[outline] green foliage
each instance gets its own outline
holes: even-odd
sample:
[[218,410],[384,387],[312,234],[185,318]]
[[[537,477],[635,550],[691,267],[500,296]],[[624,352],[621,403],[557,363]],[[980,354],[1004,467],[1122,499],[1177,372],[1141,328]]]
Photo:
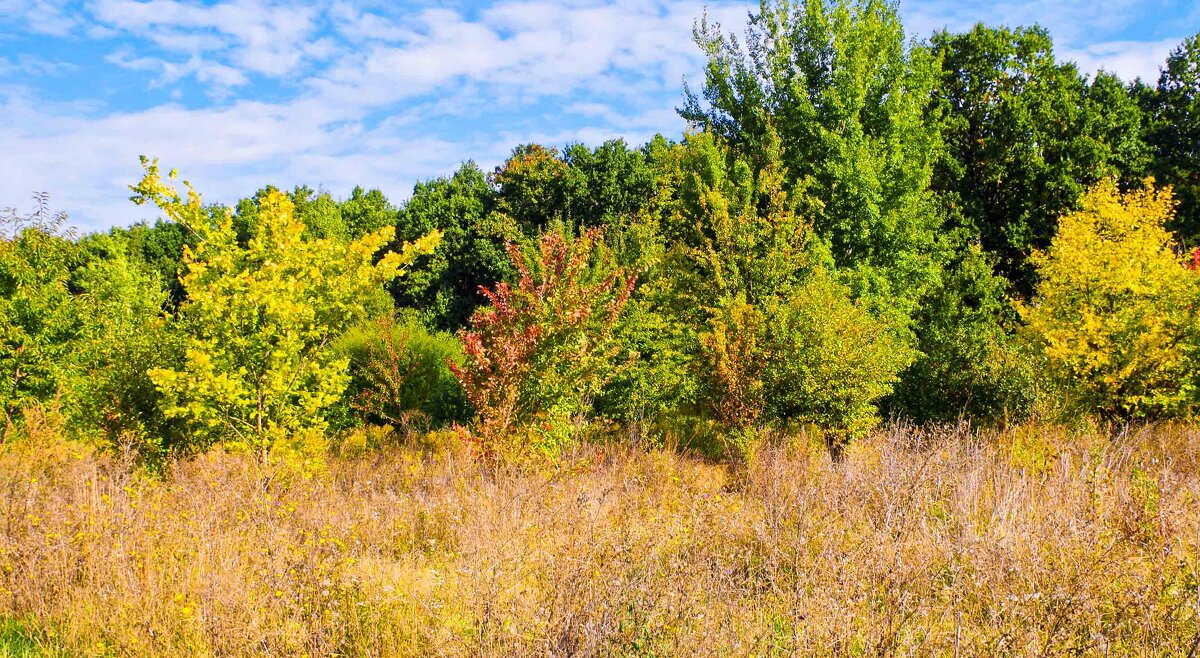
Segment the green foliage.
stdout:
[[847,290],[833,279],[818,272],[787,297],[767,305],[764,310],[765,332],[761,338],[768,366],[763,377],[766,409],[771,418],[815,424],[823,430],[835,456],[848,441],[861,437],[879,421],[876,402],[891,393],[900,371],[911,362],[913,354],[896,336],[892,326],[874,316],[862,302],[852,302]]
[[114,228],[110,233],[113,237],[125,240],[128,244],[126,257],[157,275],[158,279],[164,284],[169,294],[169,307],[174,310],[183,300],[183,290],[179,279],[184,247],[196,248],[197,243],[196,236],[185,227],[175,222],[159,220],[152,224],[142,223],[134,225],[127,229]]
[[529,234],[535,234],[553,220],[564,220],[570,184],[570,165],[559,156],[558,150],[537,144],[528,144],[516,147],[509,159],[490,176],[490,182],[498,190],[496,210]]
[[[74,433],[132,448],[149,460],[222,442],[268,452],[273,445],[321,444],[328,430],[375,424],[349,434],[385,438],[397,426],[445,427],[440,436],[463,435],[466,420],[490,457],[559,449],[595,414],[657,436],[679,430],[738,452],[760,437],[818,425],[834,453],[879,422],[881,410],[918,421],[1001,421],[1033,411],[1051,388],[1068,410],[1125,419],[1185,415],[1198,403],[1197,252],[1181,258],[1164,225],[1190,247],[1200,241],[1200,34],[1175,49],[1154,87],[1100,71],[1091,79],[1055,57],[1049,33],[1037,27],[938,32],[926,43],[909,42],[891,0],[761,0],[742,40],[702,18],[693,35],[707,60],[703,85],[678,111],[691,127],[679,143],[659,136],[637,149],[618,139],[595,146],[521,144],[489,175],[469,161],[452,175],[421,182],[399,209],[382,192],[356,187],[344,201],[308,187],[263,188],[231,210],[176,191],[150,162],[133,200],[158,204],[168,219],[75,240],[40,201],[33,216],[0,216],[0,404],[7,436],[23,407],[56,406]],[[1143,183],[1148,173],[1174,189]]]
[[87,319],[75,348],[74,358],[80,373],[67,393],[67,408],[80,434],[99,429],[111,446],[135,449],[141,458],[152,461],[172,451],[186,447],[186,427],[165,417],[161,409],[161,395],[151,378],[151,371],[158,368],[179,368],[182,363],[182,346],[177,335],[169,331],[163,310],[170,300],[155,272],[128,255],[134,246],[131,241],[112,235],[101,235],[80,242],[93,257],[73,273],[73,286],[78,292],[75,301]]
[[305,226],[295,218],[289,197],[270,190],[258,202],[256,233],[242,246],[229,214],[215,224],[200,202],[200,196],[189,187],[186,200],[160,177],[157,164],[144,161],[147,176],[133,189],[137,203],[155,202],[170,218],[193,229],[201,241],[195,250],[185,250],[183,284],[188,299],[180,309],[177,330],[182,332],[185,351],[184,368],[156,368],[149,373],[163,397],[165,416],[186,419],[208,441],[223,441],[259,450],[265,457],[271,445],[283,439],[307,439],[324,431],[322,412],[340,398],[349,381],[346,359],[331,351],[330,343],[368,313],[362,301],[374,289],[397,276],[419,253],[431,250],[439,238],[435,232],[399,253],[390,252],[377,262],[374,255],[393,238],[391,227],[351,243],[328,239],[304,239]]
[[664,257],[669,276],[676,280],[676,306],[684,315],[700,312],[718,297],[744,293],[753,304],[771,297],[802,279],[817,257],[811,252],[809,223],[796,210],[807,199],[800,194],[787,192],[778,142],[768,142],[756,162],[729,153],[711,133],[690,134],[683,143],[658,156],[659,195],[670,200],[662,202],[661,229],[670,247]]
[[695,39],[708,58],[702,100],[689,89],[681,116],[729,141],[739,152],[758,154],[776,131],[781,140],[789,187],[800,186],[815,201],[808,212],[816,235],[829,244],[836,265],[846,271],[854,294],[875,299],[877,308],[905,322],[924,292],[936,282],[941,266],[934,238],[941,219],[933,211],[929,189],[932,166],[941,142],[937,127],[924,116],[937,79],[937,61],[924,48],[907,46],[895,6],[883,0],[810,0],[794,3],[781,0],[764,0],[751,18],[743,49],[737,39],[704,20],[696,28]]
[[621,227],[650,202],[656,180],[645,150],[631,150],[623,140],[609,140],[593,150],[582,144],[570,144],[563,152],[534,143],[516,147],[508,160],[493,173],[490,179],[497,191],[497,211],[510,219],[528,235],[534,235],[551,222],[560,221],[573,225]]
[[[303,239],[326,238],[341,241],[358,240],[395,224],[397,212],[382,192],[376,189],[368,191],[359,186],[353,189],[350,197],[340,203],[327,192],[314,190],[306,186],[298,186],[286,195],[292,203],[296,219],[304,225]],[[266,186],[256,192],[253,197],[242,199],[236,204],[232,222],[240,244],[244,245],[259,232],[259,207],[267,195],[281,190],[273,186]],[[209,209],[214,215],[214,221],[218,221],[225,208],[213,207]]]
[[[681,145],[661,146],[653,156],[658,172],[662,230],[669,245],[651,283],[638,291],[637,299],[677,326],[673,336],[641,359],[632,370],[661,368],[661,356],[690,372],[681,381],[693,380],[697,411],[719,422],[730,434],[751,436],[757,428],[794,422],[821,424],[834,450],[864,433],[878,418],[876,403],[889,393],[899,371],[911,361],[911,352],[897,337],[896,325],[872,312],[865,301],[854,303],[849,290],[826,268],[831,261],[824,243],[812,239],[812,228],[798,210],[820,206],[799,187],[788,193],[782,149],[769,128],[753,161],[729,151],[710,133],[689,135]],[[646,323],[661,336],[672,336],[658,324]]]
[[[450,365],[479,416],[475,429],[485,455],[525,454],[528,450],[554,451],[570,438],[572,424],[582,423],[596,395],[621,364],[620,348],[613,340],[613,330],[632,292],[635,279],[616,266],[603,247],[601,229],[594,228],[573,239],[561,229],[546,233],[539,239],[536,253],[527,253],[514,243],[507,245],[511,261],[518,274],[515,284],[502,282],[483,292],[491,304],[476,311],[472,319],[472,329],[460,333],[467,358],[463,365]],[[519,427],[530,428],[532,437],[513,436]]]
[[346,391],[346,404],[364,422],[399,426],[443,425],[469,421],[469,407],[463,391],[448,364],[462,365],[465,358],[461,345],[453,335],[431,332],[409,313],[398,318],[384,317],[356,327],[343,336],[335,346],[335,351],[349,360],[351,381]]
[[806,223],[793,211],[793,199],[784,190],[778,149],[764,156],[770,161],[758,174],[746,159],[732,157],[711,133],[697,133],[674,145],[658,139],[647,150],[657,178],[653,207],[643,208],[636,221],[627,222],[625,234],[641,232],[634,261],[643,281],[632,299],[630,311],[615,331],[619,341],[640,358],[616,378],[600,398],[600,408],[608,415],[628,421],[697,412],[701,390],[700,334],[707,331],[714,305],[729,295],[749,295],[752,302],[760,302],[802,278],[810,265]]
[[612,374],[612,378],[596,397],[595,408],[598,414],[628,424],[652,423],[683,414],[694,414],[701,385],[696,376],[697,331],[694,326],[681,322],[665,301],[671,297],[670,280],[653,279],[638,287],[614,331],[614,341],[623,352],[637,357]]
[[3,437],[7,437],[22,407],[55,399],[69,382],[73,372],[71,357],[76,340],[83,330],[83,317],[74,302],[68,285],[71,269],[78,259],[78,249],[61,230],[66,219],[65,215],[49,212],[45,195],[39,195],[37,209],[27,217],[9,208],[0,218],[0,411],[3,415]]
[[1057,62],[1049,34],[1041,28],[996,29],[978,25],[967,33],[938,32],[931,43],[942,64],[942,79],[937,91],[937,109],[945,113],[943,128],[945,148],[932,180],[952,227],[962,227],[996,258],[997,269],[1024,295],[1032,290],[1033,274],[1026,261],[1031,250],[1048,246],[1060,215],[1076,208],[1077,200],[1089,186],[1110,175],[1140,176],[1145,163],[1145,149],[1137,135],[1141,112],[1114,76],[1101,73],[1089,87],[1072,63]]
[[1200,32],[1183,41],[1170,55],[1154,90],[1144,89],[1141,98],[1146,114],[1146,140],[1153,149],[1154,155],[1151,171],[1161,183],[1172,185],[1179,203],[1177,213],[1170,226],[1188,246],[1200,245]]
[[946,421],[969,418],[982,423],[1022,416],[1033,405],[1034,381],[1032,369],[1011,331],[1016,322],[1016,313],[1005,294],[1006,280],[994,274],[992,262],[977,245],[968,245],[958,256],[939,285],[924,299],[916,320],[918,359],[903,373],[891,403],[897,413],[919,422]]
[[418,309],[428,325],[444,330],[455,331],[465,326],[475,309],[486,301],[479,289],[511,277],[512,271],[504,246],[507,241],[519,239],[520,232],[511,221],[493,212],[496,204],[495,193],[481,170],[473,163],[465,163],[453,176],[416,184],[410,199],[399,212],[396,240],[414,240],[434,230],[443,233],[443,239],[433,253],[422,257],[408,275],[395,281],[391,288],[397,307]]
[[398,211],[380,190],[374,189],[367,191],[359,185],[352,190],[350,197],[341,202],[341,216],[350,239],[356,240],[368,235],[374,234],[396,223]]
[[1185,413],[1195,401],[1198,298],[1196,272],[1185,267],[1165,226],[1174,210],[1174,201],[1169,188],[1157,189],[1148,181],[1145,189],[1122,194],[1113,181],[1104,181],[1083,197],[1081,210],[1064,217],[1050,248],[1032,257],[1039,276],[1036,298],[1027,306],[1021,306],[1021,314],[1049,368],[1047,373],[1079,411],[1121,418],[1163,417]]
[[837,455],[848,442],[862,436],[879,421],[876,402],[890,393],[900,370],[910,363],[912,354],[897,340],[888,324],[874,317],[863,304],[850,301],[848,291],[829,276],[816,273],[784,298],[773,300],[758,309],[740,299],[727,299],[710,322],[710,331],[701,337],[707,401],[716,418],[735,430],[745,432],[767,420],[776,423],[812,423],[823,429],[830,449]]
[[[305,226],[304,239],[321,238],[346,241],[351,238],[350,231],[343,216],[342,209],[329,193],[315,191],[305,186],[298,186],[288,196],[292,203],[294,216]],[[261,192],[256,198],[255,208],[260,207],[265,197],[265,193]]]
[[564,216],[569,221],[585,226],[605,225],[617,229],[622,228],[650,203],[655,185],[655,177],[645,150],[630,149],[622,139],[608,141],[593,150],[581,144],[568,145],[563,154],[563,159],[569,167]]

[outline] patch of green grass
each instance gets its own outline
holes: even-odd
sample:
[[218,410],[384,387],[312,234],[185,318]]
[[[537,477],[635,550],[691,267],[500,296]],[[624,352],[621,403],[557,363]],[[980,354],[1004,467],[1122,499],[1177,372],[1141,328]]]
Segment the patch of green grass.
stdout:
[[42,632],[30,628],[24,623],[18,620],[0,618],[0,658],[31,658],[56,657],[65,655],[50,646]]

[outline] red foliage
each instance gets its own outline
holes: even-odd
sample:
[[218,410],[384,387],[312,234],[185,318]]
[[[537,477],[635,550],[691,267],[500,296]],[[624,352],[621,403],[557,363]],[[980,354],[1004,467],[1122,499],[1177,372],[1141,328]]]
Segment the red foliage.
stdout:
[[533,419],[544,403],[553,402],[556,381],[565,373],[574,378],[597,376],[586,365],[612,356],[607,345],[612,329],[630,297],[636,278],[616,267],[595,284],[585,281],[603,230],[595,227],[572,241],[555,232],[540,237],[537,262],[531,262],[517,244],[509,243],[506,248],[518,275],[516,286],[503,282],[489,288],[481,286],[480,291],[491,304],[476,311],[471,320],[471,330],[459,333],[468,359],[464,366],[450,365],[480,417],[477,429],[486,451],[516,425]]
[[1200,270],[1200,247],[1195,247],[1187,257],[1184,263],[1185,267],[1190,270]]

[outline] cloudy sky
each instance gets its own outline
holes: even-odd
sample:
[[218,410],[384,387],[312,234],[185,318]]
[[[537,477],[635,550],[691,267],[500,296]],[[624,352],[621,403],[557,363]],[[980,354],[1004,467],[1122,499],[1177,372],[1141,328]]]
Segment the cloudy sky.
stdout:
[[[0,207],[29,208],[32,191],[49,191],[54,208],[68,211],[75,225],[88,230],[133,223],[149,212],[129,204],[127,186],[139,177],[138,154],[159,156],[165,166],[176,167],[212,201],[232,202],[269,182],[284,187],[304,183],[343,198],[355,184],[381,188],[397,201],[407,197],[415,181],[451,172],[466,158],[492,168],[518,143],[596,143],[617,135],[638,144],[658,132],[677,136],[684,126],[674,113],[685,76],[697,83],[701,62],[690,40],[693,21],[706,10],[730,30],[743,28],[748,4],[723,0],[498,0],[491,2],[278,3],[261,0],[202,2],[187,0],[0,0]],[[1153,78],[1171,48],[1200,27],[1200,0],[902,0],[901,11],[910,34],[923,38],[941,26],[959,30],[980,21],[1011,26],[1038,23],[1052,30],[1058,52],[1091,71],[1102,67],[1128,78]]]

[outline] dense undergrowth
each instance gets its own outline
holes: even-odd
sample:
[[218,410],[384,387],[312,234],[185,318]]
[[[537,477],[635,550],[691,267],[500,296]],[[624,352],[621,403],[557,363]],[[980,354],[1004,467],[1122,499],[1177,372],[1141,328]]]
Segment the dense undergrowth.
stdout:
[[165,655],[293,655],[452,656],[485,655],[760,656],[809,655],[1182,656],[1193,650],[1200,627],[1200,429],[1170,424],[1115,431],[1030,424],[999,431],[888,427],[851,446],[836,464],[818,441],[799,436],[765,442],[745,464],[723,464],[688,456],[686,451],[597,444],[578,447],[558,462],[487,467],[450,443],[424,448],[397,445],[328,459],[326,471],[313,475],[220,451],[170,465],[169,477],[153,477],[121,460],[59,439],[55,427],[37,427],[0,453],[0,655],[158,656]]

